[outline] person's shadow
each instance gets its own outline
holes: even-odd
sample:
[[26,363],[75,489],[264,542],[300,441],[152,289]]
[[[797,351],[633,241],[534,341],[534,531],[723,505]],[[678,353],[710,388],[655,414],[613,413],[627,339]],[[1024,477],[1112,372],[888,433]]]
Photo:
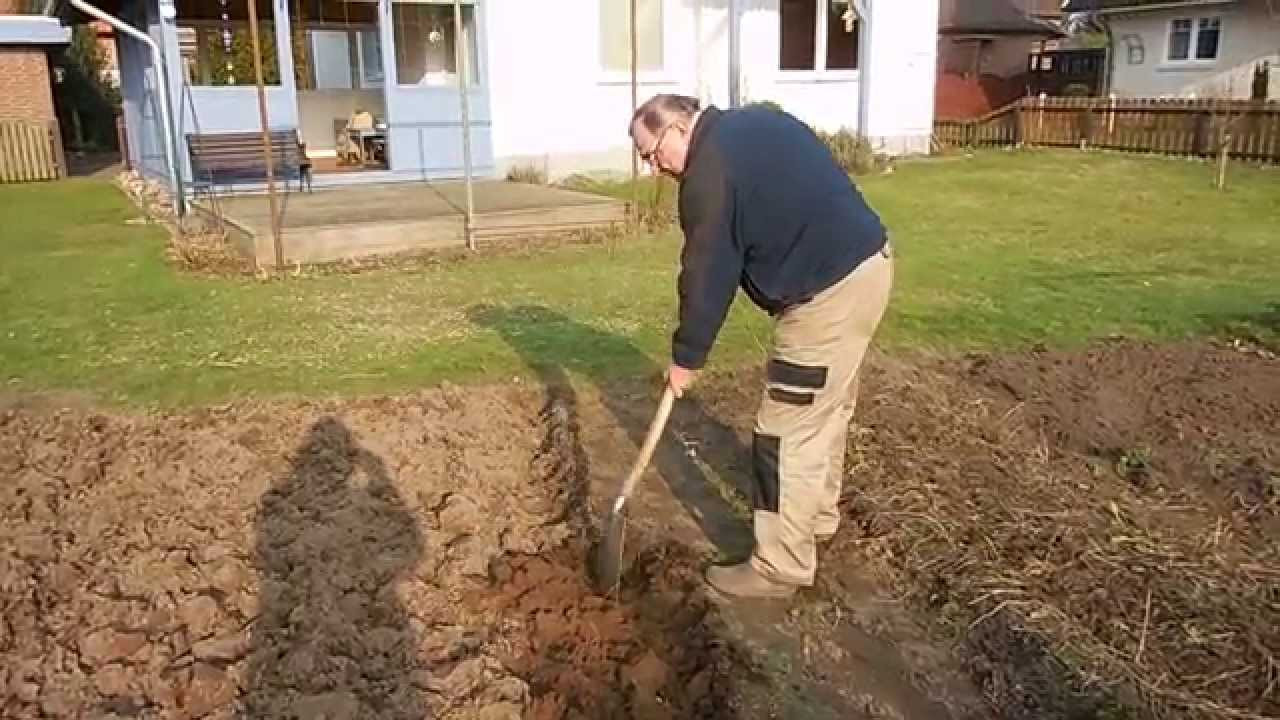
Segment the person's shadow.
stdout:
[[425,549],[418,526],[393,485],[381,459],[359,445],[348,428],[339,420],[328,416],[314,423],[286,473],[262,497],[256,524],[255,564],[260,577],[260,614],[255,623],[243,705],[244,718],[300,718],[343,717],[422,718],[430,713],[424,698],[412,681],[421,642],[393,591],[397,580],[417,565]]
[[[610,414],[639,450],[657,407],[661,385],[656,382],[627,382],[623,377],[660,378],[663,369],[625,338],[591,327],[542,306],[501,307],[482,304],[468,309],[468,317],[475,325],[496,331],[540,378],[551,395],[578,417],[579,403],[569,375],[583,376],[597,387]],[[750,455],[735,433],[706,411],[697,400],[687,395],[676,401],[667,429],[653,456],[652,464],[707,538],[723,556],[743,560],[752,548],[753,539],[749,522],[740,515],[749,510],[750,486]],[[618,458],[623,474],[636,457]],[[737,514],[729,498],[736,499]]]

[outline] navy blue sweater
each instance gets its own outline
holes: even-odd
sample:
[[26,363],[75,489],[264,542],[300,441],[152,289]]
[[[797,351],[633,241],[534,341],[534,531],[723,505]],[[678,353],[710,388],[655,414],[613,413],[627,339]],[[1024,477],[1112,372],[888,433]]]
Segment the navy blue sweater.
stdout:
[[673,361],[689,370],[703,367],[739,285],[755,304],[772,315],[807,300],[836,283],[884,246],[886,235],[884,226],[822,142],[803,122],[769,107],[749,107],[724,111],[708,106],[695,125],[679,193],[679,219],[685,236],[679,280],[679,326],[673,335]]

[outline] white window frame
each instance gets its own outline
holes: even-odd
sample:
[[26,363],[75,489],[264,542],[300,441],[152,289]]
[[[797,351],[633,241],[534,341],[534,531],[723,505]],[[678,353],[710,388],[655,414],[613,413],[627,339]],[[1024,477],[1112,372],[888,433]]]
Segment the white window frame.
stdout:
[[[453,7],[453,0],[390,0],[387,5],[387,15],[385,21],[389,26],[392,52],[389,65],[384,63],[384,69],[389,69],[393,76],[393,83],[396,88],[402,90],[445,90],[457,92],[460,80],[458,71],[439,73],[439,82],[406,84],[400,82],[398,60],[395,54],[395,22],[394,5],[431,5]],[[481,44],[482,22],[479,5],[475,0],[460,0],[464,13],[470,7],[475,30],[473,38],[467,38],[476,46],[463,48],[468,63],[474,66],[466,68],[472,76],[466,83],[469,93],[482,89],[485,85],[483,50]],[[383,57],[387,59],[388,47],[384,41],[380,49]],[[384,73],[383,83],[389,82]],[[379,30],[383,21],[380,16]]]
[[[670,70],[671,32],[672,27],[671,4],[668,0],[659,0],[662,26],[662,50],[661,67],[655,70],[637,69],[637,85],[677,85],[676,81]],[[601,44],[604,40],[601,31],[600,0],[594,0],[595,17],[594,22],[596,41],[594,45],[594,62],[598,75],[598,82],[602,85],[629,85],[631,81],[631,74],[629,70],[611,70],[603,66]],[[617,2],[625,3],[629,0],[613,0]]]
[[[1165,39],[1164,64],[1172,66],[1183,66],[1210,65],[1218,62],[1222,55],[1225,33],[1225,23],[1222,15],[1185,15],[1170,19],[1166,25],[1165,32]],[[1212,58],[1196,58],[1201,23],[1206,20],[1216,20],[1218,24],[1218,42],[1216,50],[1216,55]],[[1172,35],[1175,22],[1189,20],[1191,24],[1191,32],[1188,49],[1188,57],[1184,59],[1176,59],[1171,57],[1172,45]]]
[[[826,68],[828,45],[828,21],[830,16],[829,7],[832,0],[814,0],[814,11],[816,16],[815,29],[814,70],[786,70],[781,68],[781,47],[779,43],[775,67],[778,82],[841,82],[858,79],[860,68],[831,70]],[[779,33],[777,37],[781,37],[782,14],[780,4],[778,14]],[[862,31],[862,23],[860,19],[854,30],[860,35]],[[861,37],[857,45],[861,54]],[[861,66],[861,56],[857,60]]]

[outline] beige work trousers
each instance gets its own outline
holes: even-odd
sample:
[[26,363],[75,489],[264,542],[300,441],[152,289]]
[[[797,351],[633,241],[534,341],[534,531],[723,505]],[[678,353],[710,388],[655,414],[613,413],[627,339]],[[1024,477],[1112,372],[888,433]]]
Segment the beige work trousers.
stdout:
[[845,278],[810,301],[785,310],[776,318],[774,348],[766,366],[766,382],[753,436],[754,520],[755,547],[750,562],[758,572],[774,581],[800,585],[812,585],[817,567],[815,535],[834,534],[840,519],[838,504],[843,478],[847,436],[856,401],[859,374],[863,359],[887,306],[893,282],[893,260],[889,244],[860,265]]

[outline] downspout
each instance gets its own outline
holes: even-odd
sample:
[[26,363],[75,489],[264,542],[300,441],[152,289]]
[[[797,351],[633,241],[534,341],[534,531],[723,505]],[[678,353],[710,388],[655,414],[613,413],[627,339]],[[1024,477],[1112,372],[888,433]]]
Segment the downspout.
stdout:
[[727,4],[728,12],[729,58],[729,104],[730,108],[742,106],[741,92],[741,25],[739,15],[738,0],[728,0]]
[[107,23],[116,30],[146,44],[151,50],[159,82],[161,121],[163,127],[165,156],[168,170],[171,193],[175,210],[179,217],[185,215],[185,200],[176,160],[176,134],[174,129],[172,107],[167,67],[162,50],[149,35],[138,30],[122,20],[106,13],[83,0],[67,0],[71,6],[90,16]]
[[858,45],[859,105],[859,123],[858,134],[870,141],[870,136],[868,131],[869,117],[871,75],[870,71],[871,43],[871,17],[870,8],[871,0],[850,0],[857,17],[860,37]]

